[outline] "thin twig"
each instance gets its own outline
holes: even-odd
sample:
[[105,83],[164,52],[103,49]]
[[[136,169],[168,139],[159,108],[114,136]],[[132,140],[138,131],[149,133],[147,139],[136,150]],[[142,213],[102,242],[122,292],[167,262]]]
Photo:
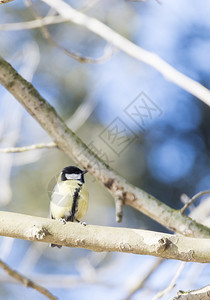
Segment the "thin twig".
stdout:
[[138,283],[138,284],[133,287],[129,294],[126,298],[125,300],[129,300],[137,291],[143,287],[145,283],[153,273],[165,260],[165,259],[160,258],[156,260],[152,266],[147,272],[147,273]]
[[[87,120],[90,115],[94,109],[96,105],[96,101],[94,101],[90,98],[87,99],[87,100],[80,104],[81,105],[77,108],[73,114],[66,122],[69,128],[76,132]],[[40,149],[49,148],[55,148],[58,146],[54,143],[53,142],[49,143],[43,143],[20,147],[12,147],[0,149],[0,153],[18,153]]]
[[0,261],[0,267],[5,270],[5,271],[8,275],[12,277],[21,283],[26,287],[30,287],[36,290],[47,297],[49,299],[54,300],[58,299],[53,295],[45,288],[37,284],[28,278],[24,276],[16,271],[12,269],[6,264],[1,260]]
[[123,213],[123,209],[124,201],[121,199],[115,197],[115,202],[116,218],[116,222],[120,223],[122,221]]
[[[0,24],[0,30],[5,31],[11,31],[26,30],[30,29],[39,28],[44,24],[44,25],[57,24],[67,22],[69,22],[69,20],[64,18],[61,16],[45,16],[47,17],[43,17],[42,20],[37,19],[37,20],[28,21],[24,22],[12,23]],[[12,1],[14,0],[10,0]]]
[[28,146],[20,147],[12,147],[8,148],[0,149],[0,153],[16,153],[29,151],[38,149],[49,148],[54,148],[58,146],[55,143],[51,142],[52,143],[45,144],[41,143],[43,144],[36,144]]
[[182,270],[183,271],[185,264],[183,261],[179,266],[177,270],[168,287],[165,289],[157,293],[158,294],[154,296],[152,300],[154,300],[158,299],[162,297],[171,291],[175,286],[175,284],[181,274]]
[[78,129],[83,126],[90,116],[94,110],[97,104],[97,101],[95,96],[94,93],[91,93],[88,97],[84,99],[84,100],[77,108],[74,112],[66,122],[67,125],[72,131],[77,132]]
[[205,190],[207,191],[202,191],[193,196],[180,210],[181,213],[184,214],[185,210],[198,198],[203,195],[208,194],[210,194],[210,190]]
[[102,57],[95,59],[90,57],[86,57],[78,53],[71,51],[60,45],[53,39],[49,31],[42,20],[43,20],[43,18],[38,11],[31,0],[27,0],[27,1],[32,9],[33,12],[36,19],[40,20],[41,24],[40,28],[42,32],[43,36],[52,46],[56,47],[62,51],[67,55],[76,60],[77,60],[82,63],[101,63],[106,61],[111,58],[116,51],[116,48],[114,51],[113,46],[109,45],[106,46],[104,51],[104,55]]
[[[1,119],[0,123],[0,127],[4,128],[5,136],[2,136],[5,146],[7,143],[11,147],[15,147],[20,137],[21,133],[22,116],[23,112],[22,108],[14,103],[14,105],[9,105],[12,96],[5,92],[1,97],[2,104],[5,110],[4,116],[5,120]],[[22,50],[18,54],[20,57],[20,66],[17,70],[30,81],[32,80],[37,67],[39,63],[39,50],[36,44],[32,42],[24,44]],[[1,178],[1,190],[0,199],[1,205],[6,205],[11,201],[12,195],[11,181],[10,179],[12,166],[14,165],[15,161],[15,157],[12,155],[7,155],[5,156],[1,155],[1,168],[2,174],[4,174]],[[33,59],[30,58],[33,57]],[[10,121],[13,120],[13,122]]]
[[194,209],[190,212],[189,216],[193,219],[202,224],[210,227],[210,197],[208,197],[204,199],[203,198],[202,203],[201,201],[197,207],[196,205],[196,209]]
[[124,200],[122,199],[120,193],[118,197],[116,194],[115,199],[115,206],[116,218],[116,222],[120,223],[122,221],[123,213]]
[[[71,117],[66,121],[67,126],[70,128],[75,132],[85,123],[90,115],[94,109],[96,105],[96,101],[91,100],[93,99],[88,98],[87,100],[80,104],[80,105],[75,111]],[[49,143],[43,143],[20,147],[12,147],[0,149],[0,153],[18,153],[40,149],[49,148],[55,148],[58,146],[54,143],[53,142]]]
[[84,12],[86,12],[87,11],[95,5],[98,4],[96,3],[100,1],[98,0],[89,0],[87,4],[85,4],[81,9],[80,7],[79,11]]
[[114,48],[110,45],[108,45],[105,47],[103,56],[100,57],[95,59],[94,58],[82,56],[81,54],[71,51],[60,45],[53,39],[48,30],[46,27],[42,27],[43,36],[49,41],[52,46],[56,47],[62,51],[68,56],[82,63],[89,63],[96,64],[104,62],[110,59],[117,51],[116,49],[112,49]]

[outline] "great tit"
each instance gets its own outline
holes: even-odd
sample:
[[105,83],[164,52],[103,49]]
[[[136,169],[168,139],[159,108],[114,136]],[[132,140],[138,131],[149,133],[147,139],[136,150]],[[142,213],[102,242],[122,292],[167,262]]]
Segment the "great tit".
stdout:
[[[68,221],[72,222],[76,221],[80,222],[80,219],[86,214],[88,207],[89,194],[84,180],[84,174],[87,173],[87,170],[81,170],[78,168],[73,166],[69,166],[64,168],[60,174],[58,178],[57,184],[55,186],[52,193],[50,204],[50,215],[52,219],[60,220],[64,222],[64,223]],[[60,248],[63,247],[55,244],[51,244],[51,248],[56,246]]]

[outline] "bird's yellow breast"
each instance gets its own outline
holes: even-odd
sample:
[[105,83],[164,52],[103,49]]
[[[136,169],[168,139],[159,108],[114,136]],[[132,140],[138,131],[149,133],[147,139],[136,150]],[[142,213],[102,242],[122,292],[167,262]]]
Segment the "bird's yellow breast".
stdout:
[[[75,206],[75,219],[79,220],[86,214],[88,207],[89,194],[87,188],[85,184],[83,184],[77,180],[65,180],[67,181],[62,181],[57,183],[53,191],[50,204],[51,217],[55,219],[59,219],[63,218],[66,219],[71,215],[73,208],[74,204]],[[79,191],[77,196],[76,203],[74,203],[75,199],[75,191]]]

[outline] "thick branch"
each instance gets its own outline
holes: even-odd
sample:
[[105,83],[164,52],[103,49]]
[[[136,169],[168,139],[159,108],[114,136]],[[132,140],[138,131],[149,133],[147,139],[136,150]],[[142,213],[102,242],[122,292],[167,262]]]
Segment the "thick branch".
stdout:
[[187,236],[202,237],[206,238],[210,237],[210,228],[204,226],[194,221],[188,217],[173,209],[158,200],[154,197],[140,189],[130,184],[107,165],[93,152],[71,131],[57,114],[53,107],[51,107],[31,84],[24,79],[14,70],[10,64],[0,57],[0,82],[18,100],[49,134],[60,149],[61,149],[68,155],[85,168],[96,178],[106,186],[113,196],[113,197],[123,201],[126,204],[130,205],[144,213],[171,230]]
[[180,72],[174,68],[169,64],[155,54],[145,50],[133,43],[116,32],[98,20],[90,17],[74,9],[68,4],[61,0],[41,0],[44,2],[59,12],[59,13],[64,19],[68,19],[72,22],[79,25],[83,26],[89,30],[93,32],[118,48],[124,52],[132,57],[145,63],[153,67],[157,70],[166,78],[198,98],[208,105],[210,106],[210,91],[199,83],[193,80]]
[[65,224],[59,221],[26,215],[7,212],[0,212],[0,235],[23,239],[32,241],[36,241],[59,244],[65,246],[83,248],[99,252],[104,251],[113,251],[155,256],[185,261],[200,262],[205,263],[210,262],[210,239],[198,239],[172,235],[150,231],[133,229],[96,226],[90,225],[84,226],[77,223],[68,222]]

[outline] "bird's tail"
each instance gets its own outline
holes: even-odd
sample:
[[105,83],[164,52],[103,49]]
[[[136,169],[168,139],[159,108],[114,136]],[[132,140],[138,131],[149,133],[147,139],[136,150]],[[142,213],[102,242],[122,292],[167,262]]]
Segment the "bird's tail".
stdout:
[[55,247],[61,248],[63,246],[55,244],[50,244],[50,247],[54,248]]

